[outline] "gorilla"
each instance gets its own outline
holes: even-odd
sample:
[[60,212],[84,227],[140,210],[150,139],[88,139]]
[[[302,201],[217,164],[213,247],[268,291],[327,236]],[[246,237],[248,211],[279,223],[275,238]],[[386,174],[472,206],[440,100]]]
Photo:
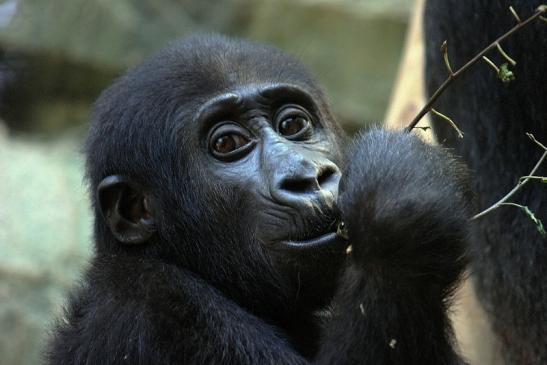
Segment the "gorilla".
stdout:
[[[543,151],[526,137],[525,133],[532,133],[543,144],[547,143],[547,100],[545,88],[547,84],[547,23],[537,21],[519,31],[502,44],[503,48],[517,63],[512,69],[516,77],[514,81],[503,85],[487,64],[477,65],[451,86],[439,100],[436,107],[451,117],[465,133],[464,139],[457,138],[444,121],[436,120],[433,126],[439,140],[462,156],[474,173],[473,189],[477,194],[478,205],[483,209],[492,205],[515,186],[520,176],[527,175],[539,159]],[[508,364],[547,364],[547,237],[541,235],[527,216],[514,207],[503,207],[479,220],[474,228],[470,243],[472,278],[482,303],[489,315],[494,331],[498,334]],[[425,29],[428,48],[426,70],[428,90],[432,93],[448,75],[439,51],[439,45],[447,39],[451,62],[455,68],[463,64],[494,40],[518,23],[508,10],[512,5],[522,20],[533,14],[541,1],[531,0],[436,0],[427,2],[425,12]],[[526,185],[511,201],[528,206],[538,218],[547,224],[547,195],[545,185],[534,182]],[[488,56],[499,65],[506,61],[494,50]],[[547,176],[547,167],[545,162],[537,175]]]
[[95,106],[86,145],[87,173],[94,213],[94,256],[55,329],[47,350],[49,364],[461,364],[447,314],[452,296],[466,263],[467,240],[472,201],[469,176],[464,164],[444,148],[428,146],[411,134],[374,128],[350,141],[335,120],[323,90],[298,60],[270,46],[218,36],[195,36],[177,42],[125,75],[102,93]]

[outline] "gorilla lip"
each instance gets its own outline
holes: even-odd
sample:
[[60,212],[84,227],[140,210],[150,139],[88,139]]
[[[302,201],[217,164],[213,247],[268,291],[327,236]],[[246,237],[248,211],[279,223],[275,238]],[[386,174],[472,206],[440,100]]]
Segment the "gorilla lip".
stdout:
[[304,251],[316,249],[336,244],[342,242],[341,238],[340,238],[336,232],[330,232],[311,238],[303,240],[289,240],[281,241],[274,245],[274,249],[278,250],[289,251]]

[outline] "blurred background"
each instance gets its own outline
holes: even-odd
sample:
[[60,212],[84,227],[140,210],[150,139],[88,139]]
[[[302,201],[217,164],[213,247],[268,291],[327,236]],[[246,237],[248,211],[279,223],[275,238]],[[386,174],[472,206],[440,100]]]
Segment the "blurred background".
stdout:
[[412,4],[410,0],[226,0],[0,0],[0,364],[37,364],[50,323],[59,312],[67,291],[74,285],[91,252],[91,220],[86,189],[83,180],[83,164],[80,147],[85,136],[90,108],[102,89],[127,69],[175,39],[189,34],[216,32],[271,43],[299,57],[309,66],[326,88],[338,118],[349,132],[383,120],[396,74]]

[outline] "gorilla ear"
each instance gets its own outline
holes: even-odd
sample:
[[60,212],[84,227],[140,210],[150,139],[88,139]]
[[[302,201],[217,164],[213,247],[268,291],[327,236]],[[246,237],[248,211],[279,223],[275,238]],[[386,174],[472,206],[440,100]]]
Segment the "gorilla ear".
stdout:
[[119,175],[111,175],[102,180],[97,189],[97,195],[100,209],[107,224],[117,240],[125,244],[139,244],[144,243],[156,232],[154,220],[151,197],[145,193],[141,186],[127,178]]

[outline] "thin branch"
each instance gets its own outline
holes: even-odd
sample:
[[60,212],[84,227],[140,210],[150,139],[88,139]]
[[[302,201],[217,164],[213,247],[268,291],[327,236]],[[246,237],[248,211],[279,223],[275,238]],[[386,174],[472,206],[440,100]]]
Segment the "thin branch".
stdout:
[[[477,219],[485,215],[498,208],[519,191],[520,191],[523,186],[530,181],[530,178],[526,178],[518,183],[513,189],[497,202],[490,207],[483,211],[477,214],[471,218],[472,220]],[[527,176],[535,176],[535,174],[538,170],[542,164],[547,158],[547,150],[546,150],[531,171]]]
[[453,75],[454,74],[451,66],[449,61],[448,54],[448,47],[446,39],[442,44],[441,47],[441,53],[442,51],[444,61],[448,71],[449,75]]
[[445,120],[451,125],[453,129],[455,129],[457,133],[459,138],[463,138],[463,133],[457,126],[452,119],[447,116],[446,115],[439,112],[436,109],[432,108],[431,107],[430,111],[439,117]]
[[500,71],[500,70],[488,57],[484,56],[481,58],[495,70],[498,75]]
[[522,22],[519,16],[515,10],[511,5],[509,8],[509,9],[513,16],[514,16],[518,23],[521,23]]
[[547,183],[547,177],[545,176],[523,176],[518,180],[520,181],[528,179],[533,180],[537,180],[543,183]]
[[536,217],[533,211],[532,211],[526,206],[514,203],[503,203],[499,205],[508,206],[512,206],[516,207],[520,209],[525,213],[527,217],[533,221],[536,226],[537,229],[542,236],[547,236],[547,232],[546,232],[542,221]]
[[511,65],[515,66],[518,63],[508,55],[503,49],[499,43],[497,43],[496,46],[499,52]]
[[519,204],[508,202],[506,203],[502,203],[499,205],[506,206],[513,206],[519,208],[524,208],[524,206]]
[[547,147],[540,142],[535,138],[533,134],[529,133],[526,133],[526,134],[530,139],[544,150],[547,151]]
[[523,21],[520,22],[485,48],[469,61],[455,72],[450,74],[447,78],[433,94],[411,122],[405,129],[405,132],[410,132],[418,123],[431,109],[433,105],[446,89],[453,81],[470,67],[479,61],[484,55],[506,39],[547,12],[547,7],[540,6],[533,15]]

